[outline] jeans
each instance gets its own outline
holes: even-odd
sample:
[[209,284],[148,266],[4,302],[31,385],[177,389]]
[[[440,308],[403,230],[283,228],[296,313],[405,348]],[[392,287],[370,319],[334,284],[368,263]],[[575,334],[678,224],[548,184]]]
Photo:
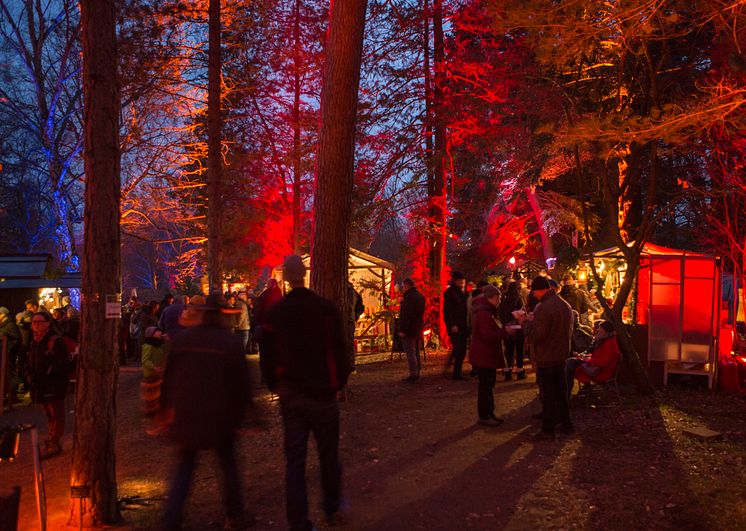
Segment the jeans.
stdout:
[[243,349],[244,353],[246,353],[249,339],[249,330],[236,330],[235,333],[241,340],[242,341]]
[[403,348],[406,354],[409,367],[410,376],[414,377],[418,377],[421,369],[421,363],[418,345],[418,338],[416,337],[405,336],[401,338]]
[[584,361],[578,358],[572,357],[567,359],[565,363],[565,371],[567,390],[568,400],[571,395],[574,384],[574,376],[576,368],[583,365]]
[[[188,495],[199,450],[181,447],[178,450],[178,464],[170,485],[163,521],[163,530],[176,530],[181,529],[183,514],[183,507]],[[243,513],[243,509],[241,497],[243,492],[240,481],[239,472],[235,456],[234,441],[234,435],[230,433],[216,449],[223,477],[222,492],[227,518],[240,518]]]
[[452,349],[451,356],[453,359],[453,378],[462,378],[462,368],[464,360],[466,356],[467,349],[468,335],[461,333],[454,334],[450,334],[450,338],[452,343]]
[[504,340],[505,349],[506,367],[508,370],[515,365],[519,369],[523,369],[524,361],[524,336],[522,331],[517,331],[514,336],[510,336]]
[[66,413],[65,408],[65,398],[51,401],[41,402],[42,407],[45,413],[48,423],[48,439],[53,442],[59,444],[65,430]]
[[494,416],[494,399],[493,390],[496,380],[496,368],[481,368],[477,367],[479,385],[478,390],[478,402],[477,407],[478,413],[478,417],[483,420],[489,419]]
[[564,363],[548,367],[539,367],[537,371],[540,389],[540,394],[543,411],[543,420],[542,431],[553,435],[558,420],[562,426],[567,428],[572,427],[572,422],[569,415],[569,408],[568,397],[566,388],[565,367]]
[[327,515],[333,515],[339,508],[341,489],[341,466],[338,455],[339,435],[339,409],[336,400],[317,400],[297,391],[280,391],[280,401],[284,430],[284,450],[286,462],[286,510],[290,531],[314,529],[308,517],[308,504],[305,468],[309,433],[313,433],[319,455],[323,501],[323,509]]

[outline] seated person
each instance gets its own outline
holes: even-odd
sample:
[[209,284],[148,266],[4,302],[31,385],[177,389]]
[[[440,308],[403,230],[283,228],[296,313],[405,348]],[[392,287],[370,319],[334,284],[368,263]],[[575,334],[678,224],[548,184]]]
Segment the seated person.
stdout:
[[617,343],[613,326],[610,321],[603,321],[597,328],[592,344],[589,350],[590,356],[573,356],[567,360],[565,369],[567,381],[568,395],[571,394],[575,378],[582,384],[588,384],[592,381],[605,381],[612,378],[621,355],[619,347]]

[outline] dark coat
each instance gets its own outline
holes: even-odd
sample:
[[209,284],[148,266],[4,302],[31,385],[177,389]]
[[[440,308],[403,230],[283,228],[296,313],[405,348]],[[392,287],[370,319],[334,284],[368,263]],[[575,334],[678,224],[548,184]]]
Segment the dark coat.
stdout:
[[265,363],[265,380],[271,390],[289,389],[319,400],[334,400],[337,392],[345,385],[352,368],[346,349],[344,326],[341,313],[333,303],[306,288],[295,288],[270,309],[264,328],[265,347],[262,353]]
[[466,334],[468,330],[467,317],[467,303],[468,295],[455,284],[451,284],[445,291],[443,295],[443,313],[444,319],[448,333],[451,334],[451,328],[457,325],[459,334]]
[[229,330],[216,326],[202,325],[187,328],[173,337],[165,368],[162,387],[161,406],[167,419],[173,412],[173,420],[169,428],[169,434],[178,443],[187,448],[196,449],[206,449],[218,446],[241,424],[247,407],[251,402],[251,389],[249,371],[240,339]]
[[272,307],[281,300],[283,296],[279,286],[276,282],[272,282],[259,296],[255,301],[253,309],[253,316],[252,327],[260,326],[265,324],[269,312]]
[[501,299],[498,309],[498,315],[501,323],[504,325],[516,322],[516,319],[512,313],[514,311],[524,309],[524,303],[520,295],[517,295],[512,299],[505,298]]
[[7,339],[7,349],[8,353],[15,354],[17,350],[21,348],[21,334],[17,325],[10,316],[3,322],[5,323],[0,324],[0,335],[4,335]]
[[421,338],[424,324],[423,319],[426,302],[424,296],[414,287],[413,287],[404,292],[401,303],[398,327],[398,332],[402,332],[408,337]]
[[63,340],[50,329],[40,342],[36,342],[32,338],[29,349],[29,381],[31,385],[31,396],[33,401],[37,403],[51,402],[65,398],[69,384],[68,373],[69,362],[67,348]]
[[533,321],[524,321],[523,329],[529,342],[533,345],[532,350],[534,359],[539,368],[549,367],[563,364],[570,355],[571,351],[571,338],[573,327],[573,319],[572,310],[568,303],[550,290],[535,308]]
[[509,336],[504,328],[498,325],[496,320],[497,310],[485,297],[478,297],[473,303],[471,342],[469,360],[473,366],[481,368],[502,368],[506,366],[502,348],[503,340]]
[[591,308],[584,293],[575,286],[569,284],[564,286],[563,286],[560,292],[560,297],[564,299],[569,304],[573,310],[577,311],[579,315],[583,315]]

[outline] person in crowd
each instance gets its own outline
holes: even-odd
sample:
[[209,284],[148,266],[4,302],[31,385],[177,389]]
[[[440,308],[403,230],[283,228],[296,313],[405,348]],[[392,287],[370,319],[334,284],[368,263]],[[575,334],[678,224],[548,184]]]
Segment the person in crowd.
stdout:
[[71,301],[71,297],[67,295],[61,298],[61,309],[65,315],[66,315],[69,309],[73,308]]
[[206,304],[206,298],[202,295],[194,295],[189,300],[179,318],[179,325],[184,328],[195,326],[201,322],[202,316],[202,310],[199,309]]
[[402,342],[402,346],[406,354],[409,368],[409,376],[403,380],[408,383],[416,382],[420,375],[421,363],[419,351],[419,343],[422,339],[424,313],[426,304],[425,298],[417,289],[413,280],[408,277],[402,282],[403,290],[397,332]]
[[51,313],[53,320],[57,330],[61,335],[67,335],[69,331],[69,320],[65,312],[60,308],[54,308]]
[[495,415],[493,390],[496,380],[496,371],[505,367],[505,360],[503,355],[502,344],[508,336],[508,331],[496,321],[501,294],[498,288],[487,284],[482,290],[482,296],[474,301],[469,358],[471,363],[477,370],[479,381],[477,406],[478,424],[496,427],[502,424],[503,420]]
[[568,399],[571,395],[575,378],[582,386],[581,390],[589,388],[591,380],[604,381],[610,379],[613,375],[621,356],[613,324],[609,321],[602,321],[598,327],[589,350],[590,354],[573,356],[566,361],[565,369]]
[[[506,364],[503,370],[503,378],[507,381],[512,379],[512,373],[514,368],[517,380],[522,380],[526,378],[526,374],[524,368],[524,348],[525,338],[521,329],[510,328],[515,330],[515,333],[507,335],[504,339],[505,355]],[[520,295],[520,287],[519,283],[515,281],[510,281],[507,286],[506,291],[500,302],[498,310],[498,315],[501,323],[505,326],[512,326],[517,324],[517,318],[513,312],[524,311],[524,305],[523,300]]]
[[179,322],[179,318],[185,307],[186,296],[178,295],[173,297],[173,302],[164,309],[161,313],[158,322],[158,328],[166,334],[170,338],[175,336],[182,328]]
[[43,312],[36,312],[31,318],[32,336],[29,351],[28,381],[31,389],[32,401],[41,405],[45,413],[48,423],[48,436],[44,443],[43,458],[53,457],[61,452],[61,439],[65,430],[65,408],[64,401],[68,387],[68,354],[66,346],[62,338],[52,330],[52,319],[49,313]]
[[304,287],[306,269],[300,256],[291,254],[283,262],[284,278],[293,289],[269,310],[266,321],[263,344],[265,360],[265,379],[271,391],[279,395],[284,431],[284,450],[286,462],[286,509],[290,531],[310,530],[314,527],[309,518],[305,467],[309,433],[313,433],[318,451],[323,497],[323,509],[328,523],[334,524],[339,512],[344,509],[341,496],[341,467],[338,448],[340,427],[339,410],[336,395],[345,385],[352,368],[346,351],[343,315],[332,302]]
[[451,352],[446,364],[446,371],[453,362],[453,371],[452,376],[454,380],[464,380],[462,373],[462,365],[466,356],[468,337],[467,312],[467,296],[464,291],[465,277],[461,272],[452,272],[450,284],[443,294],[443,316],[452,346]]
[[345,316],[346,324],[346,337],[350,359],[350,364],[354,373],[355,367],[355,358],[354,339],[356,324],[359,319],[365,310],[361,294],[357,291],[352,283],[348,280],[346,284],[346,294],[345,298],[346,306]]
[[571,307],[562,299],[557,294],[546,277],[538,276],[532,281],[531,288],[532,292],[541,303],[536,306],[534,313],[526,316],[518,314],[517,320],[522,323],[524,332],[528,340],[532,345],[533,357],[535,361],[543,411],[542,420],[542,429],[534,436],[538,440],[554,439],[556,422],[559,421],[561,433],[570,434],[574,429],[570,416],[567,396],[565,372],[565,362],[570,355],[573,320]]
[[473,311],[473,307],[474,301],[478,298],[482,296],[482,292],[484,287],[488,284],[486,280],[479,280],[476,285],[474,289],[470,291],[467,301],[467,327],[471,330],[471,324]]
[[591,295],[585,283],[578,283],[577,287],[579,294],[583,299],[585,305],[590,311],[580,315],[581,324],[587,326],[591,326],[593,322],[593,314],[599,312],[600,308],[599,304]]
[[77,342],[79,342],[80,337],[81,317],[80,312],[73,307],[69,307],[66,312],[67,318],[67,332],[63,334]]
[[580,321],[580,317],[577,312],[573,309],[573,331],[571,340],[572,352],[574,354],[580,354],[584,353],[590,349],[594,336],[594,332],[591,327],[583,325]]
[[251,326],[250,315],[250,309],[246,291],[244,288],[243,290],[239,291],[234,305],[240,312],[238,315],[235,331],[241,340],[245,353],[247,350]]
[[[251,331],[258,345],[260,373],[265,375],[263,349],[263,334],[266,317],[270,309],[282,299],[282,292],[276,279],[272,278],[267,283],[266,287],[256,300],[254,307],[254,321],[252,322],[253,328]],[[262,379],[264,382],[264,375]]]
[[562,287],[559,294],[571,307],[581,317],[588,314],[586,313],[593,308],[588,304],[588,299],[582,291],[576,287],[575,279],[571,273],[567,273],[563,276]]
[[132,320],[139,308],[139,303],[137,297],[133,295],[122,309],[122,316],[120,322],[119,334],[120,346],[120,364],[125,365],[129,359],[134,359],[136,350],[137,340],[131,333],[131,326]]
[[143,379],[150,382],[154,377],[161,378],[165,364],[165,342],[170,338],[167,334],[156,326],[152,326],[145,330],[141,359]]
[[157,319],[160,319],[162,312],[174,302],[174,295],[168,292],[158,304],[158,305],[154,310],[154,314]]
[[[25,360],[21,360],[21,352],[22,344],[20,331],[14,319],[11,318],[9,309],[5,307],[0,307],[0,337],[4,337],[6,342],[6,349],[9,365],[9,373],[11,379],[9,396],[12,401],[12,396],[18,388],[23,380],[24,374]],[[4,397],[0,397],[0,404],[3,398]]]
[[242,499],[241,473],[235,455],[235,436],[243,421],[251,402],[251,387],[248,367],[240,341],[231,331],[231,312],[220,293],[209,295],[204,306],[192,308],[196,317],[192,324],[173,338],[165,367],[161,389],[161,416],[167,432],[177,448],[178,463],[171,480],[163,520],[163,529],[172,530],[181,529],[184,504],[187,498],[199,451],[211,449],[216,451],[222,474],[222,489],[226,516],[225,529],[239,529],[247,524]]
[[159,303],[153,300],[141,307],[136,319],[136,335],[138,342],[138,349],[137,354],[139,359],[141,353],[142,345],[144,341],[144,331],[151,326],[157,326],[158,322],[157,313],[158,313]]
[[144,333],[145,337],[142,348],[141,361],[143,378],[140,385],[143,410],[143,414],[147,423],[146,432],[153,434],[159,433],[159,427],[155,419],[160,409],[160,392],[166,357],[165,352],[165,342],[168,338],[163,331],[151,325]]

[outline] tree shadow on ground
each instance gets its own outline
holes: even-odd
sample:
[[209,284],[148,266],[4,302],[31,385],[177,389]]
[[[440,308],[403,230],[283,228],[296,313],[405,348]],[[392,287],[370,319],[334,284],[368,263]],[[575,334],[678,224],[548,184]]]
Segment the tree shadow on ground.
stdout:
[[631,404],[623,402],[617,406],[588,407],[587,403],[575,401],[573,414],[576,421],[576,442],[573,446],[574,454],[566,479],[575,489],[574,498],[567,509],[575,512],[579,528],[612,530],[645,529],[713,529],[707,509],[688,487],[688,475],[674,448],[674,444],[658,406],[651,401],[641,400]]
[[[358,502],[376,505],[380,512],[367,510],[365,520],[356,522],[353,528],[369,530],[453,529],[456,522],[470,523],[469,527],[488,529],[501,529],[512,519],[514,506],[551,464],[560,451],[563,443],[533,443],[525,435],[529,425],[525,419],[537,407],[533,402],[503,414],[507,420],[501,428],[484,428],[473,425],[442,438],[427,446],[421,446],[405,455],[386,463],[376,471],[374,479],[364,487],[363,494],[369,497]],[[351,482],[357,491],[365,477],[353,477]]]

